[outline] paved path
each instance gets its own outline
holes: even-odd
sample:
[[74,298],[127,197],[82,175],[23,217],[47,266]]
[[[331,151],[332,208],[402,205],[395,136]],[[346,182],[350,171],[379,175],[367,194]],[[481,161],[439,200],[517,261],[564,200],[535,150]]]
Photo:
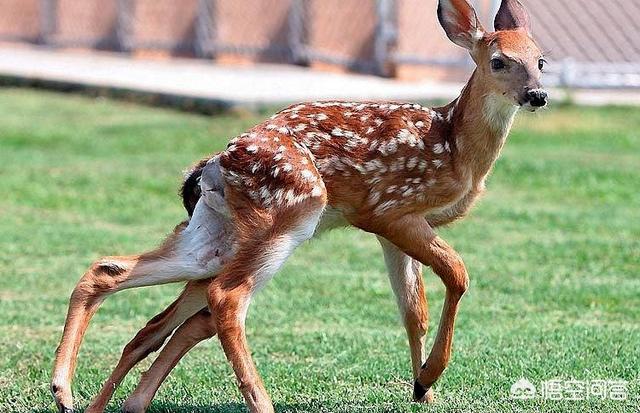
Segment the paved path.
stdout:
[[[380,100],[432,100],[437,99],[452,100],[459,92],[463,85],[431,82],[403,82],[371,76],[319,72],[300,67],[285,65],[256,65],[240,67],[224,66],[201,60],[189,59],[155,60],[131,59],[122,55],[97,52],[62,52],[46,49],[2,45],[0,49],[0,77],[22,80],[55,82],[62,85],[105,88],[204,100],[218,103],[226,107],[242,106],[253,107],[290,103],[298,101],[327,99]],[[571,95],[574,102],[588,104],[640,104],[640,90],[633,93],[613,92],[577,92]],[[555,92],[556,100],[560,93]]]

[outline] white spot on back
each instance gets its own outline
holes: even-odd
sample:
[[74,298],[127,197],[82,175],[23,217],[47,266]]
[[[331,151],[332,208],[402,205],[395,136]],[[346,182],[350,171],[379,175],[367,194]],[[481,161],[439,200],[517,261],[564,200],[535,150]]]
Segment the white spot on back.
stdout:
[[341,129],[337,127],[333,129],[331,133],[334,136],[339,137],[344,136],[344,131]]
[[302,171],[301,170],[301,175],[304,180],[308,181],[315,182],[317,179],[314,174],[310,170],[306,169]]
[[381,197],[381,193],[376,191],[369,193],[368,201],[369,205],[375,205],[380,201]]
[[398,202],[399,201],[393,200],[389,200],[380,204],[375,208],[374,213],[377,215],[381,215],[386,211],[394,207]]

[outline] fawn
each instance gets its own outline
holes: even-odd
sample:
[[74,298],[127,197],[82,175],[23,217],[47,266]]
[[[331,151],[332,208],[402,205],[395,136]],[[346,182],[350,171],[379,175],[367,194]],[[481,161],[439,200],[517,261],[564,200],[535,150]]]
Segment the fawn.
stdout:
[[[415,384],[413,398],[420,403],[434,400],[432,387],[450,361],[454,324],[460,300],[468,287],[469,279],[462,258],[434,230],[464,216],[484,189],[484,183],[504,145],[517,110],[521,107],[533,111],[547,104],[547,95],[540,83],[545,58],[531,36],[528,13],[518,0],[503,0],[495,19],[495,32],[486,32],[467,0],[439,0],[438,19],[450,40],[468,50],[477,67],[458,99],[447,106],[431,109],[413,103],[317,102],[293,105],[231,141],[224,151],[198,163],[185,180],[181,194],[189,216],[158,249],[141,255],[103,258],[93,263],[72,292],[64,330],[57,352],[51,388],[60,412],[72,412],[71,382],[81,341],[90,319],[107,295],[130,288],[185,281],[187,286],[174,303],[151,320],[124,349],[122,358],[86,412],[102,412],[117,386],[134,365],[168,341],[123,407],[124,412],[143,412],[170,371],[195,344],[217,334],[236,375],[241,392],[251,412],[273,412],[273,406],[253,362],[245,336],[245,318],[252,295],[272,278],[290,254],[304,241],[331,228],[350,225],[376,235],[380,241],[391,282],[407,332]],[[423,365],[423,345],[429,319],[422,275],[422,264],[431,268],[447,287],[442,316],[432,350]]]

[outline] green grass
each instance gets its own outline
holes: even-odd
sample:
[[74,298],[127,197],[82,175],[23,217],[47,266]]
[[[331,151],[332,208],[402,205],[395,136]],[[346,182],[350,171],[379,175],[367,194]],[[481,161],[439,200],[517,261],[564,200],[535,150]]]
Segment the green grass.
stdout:
[[[463,302],[455,336],[455,350],[450,366],[436,386],[438,402],[432,406],[412,405],[408,350],[377,245],[372,236],[356,231],[335,231],[302,247],[253,303],[247,325],[252,351],[278,412],[639,412],[640,399],[639,368],[640,312],[640,111],[630,108],[565,108],[554,108],[536,116],[522,115],[488,185],[489,191],[468,219],[441,232],[462,254],[471,275],[471,287]],[[0,98],[0,412],[43,412],[55,409],[48,391],[53,354],[63,326],[69,293],[86,267],[98,256],[135,253],[153,247],[185,214],[176,195],[182,170],[201,157],[224,146],[226,139],[259,121],[262,116],[236,115],[205,117],[102,100],[36,91],[3,89]],[[107,300],[92,323],[80,355],[74,389],[77,407],[86,406],[118,359],[122,346],[148,319],[170,303],[182,287],[174,285],[123,292]],[[175,369],[152,403],[151,412],[245,412],[231,372],[216,339],[197,346]],[[514,401],[509,399],[509,386],[522,376],[538,384],[555,378],[584,380],[613,379],[630,381],[628,401],[593,400],[583,401]],[[433,339],[443,299],[443,287],[432,274],[425,274],[432,317],[429,344]],[[134,386],[141,371],[151,363],[147,360],[126,379],[108,408],[115,411]]]

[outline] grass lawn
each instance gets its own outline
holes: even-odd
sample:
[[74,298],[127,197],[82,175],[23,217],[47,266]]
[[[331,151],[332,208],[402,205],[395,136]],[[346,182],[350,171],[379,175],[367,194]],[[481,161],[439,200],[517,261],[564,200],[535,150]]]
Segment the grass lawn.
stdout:
[[[631,108],[567,108],[553,108],[535,116],[522,114],[488,185],[489,191],[468,219],[440,232],[464,257],[471,276],[470,290],[462,302],[451,365],[435,387],[438,402],[431,406],[412,405],[408,349],[377,244],[373,236],[352,230],[335,231],[301,247],[252,305],[247,324],[252,351],[278,412],[638,412],[640,408],[640,110]],[[183,169],[207,153],[223,148],[227,139],[261,120],[264,115],[199,116],[98,99],[26,90],[2,89],[0,99],[0,412],[49,412],[55,409],[48,389],[54,351],[61,333],[70,292],[90,262],[102,255],[132,254],[152,247],[186,215],[176,195]],[[107,300],[95,317],[82,348],[73,389],[77,408],[86,406],[116,362],[125,343],[150,318],[170,303],[182,287],[178,284],[123,292]],[[174,370],[152,404],[151,412],[245,412],[231,369],[215,339],[197,346]],[[539,386],[545,380],[628,380],[628,400],[510,400],[509,387],[522,376]],[[430,272],[425,275],[431,312],[430,346],[443,302],[443,286]],[[126,379],[108,408],[114,411],[133,389],[141,372],[151,364],[147,359]]]

